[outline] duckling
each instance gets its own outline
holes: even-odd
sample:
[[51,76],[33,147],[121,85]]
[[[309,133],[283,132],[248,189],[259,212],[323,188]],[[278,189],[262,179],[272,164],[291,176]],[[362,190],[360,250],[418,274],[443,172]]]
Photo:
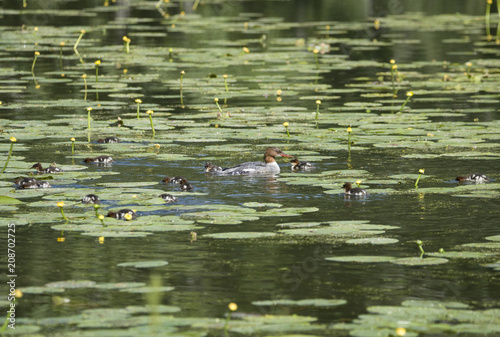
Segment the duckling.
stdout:
[[490,182],[491,180],[486,175],[479,173],[473,173],[475,174],[471,174],[464,176],[458,176],[454,179],[457,181],[462,182],[474,182],[479,183]]
[[[135,211],[130,209],[123,209],[116,212],[112,211],[109,211],[107,216],[110,217],[117,219],[122,220],[126,219],[128,220],[136,218],[137,216]],[[130,217],[130,219],[127,219],[127,215],[131,216]]]
[[44,174],[48,173],[51,174],[55,173],[59,173],[63,172],[63,170],[55,166],[51,165],[48,167],[44,169],[41,164],[42,163],[38,162],[31,167],[31,169],[36,169],[38,173]]
[[222,171],[222,168],[220,166],[214,165],[210,162],[206,162],[204,166],[205,170],[205,172],[213,172]]
[[164,193],[166,194],[162,194],[158,196],[161,197],[164,201],[168,203],[175,202],[178,200],[176,197],[170,194]]
[[312,164],[308,162],[304,161],[305,162],[300,162],[299,159],[295,158],[290,161],[292,171],[307,170],[311,168],[312,168]]
[[365,196],[368,194],[366,190],[363,189],[358,187],[352,188],[352,184],[349,182],[347,182],[341,187],[345,189],[345,193],[346,195]]
[[89,204],[99,204],[101,203],[99,198],[97,195],[93,194],[88,194],[82,198],[82,203]]
[[85,157],[84,162],[88,163],[105,164],[110,163],[115,161],[112,158],[112,157],[104,155],[99,156],[94,158],[86,158]]

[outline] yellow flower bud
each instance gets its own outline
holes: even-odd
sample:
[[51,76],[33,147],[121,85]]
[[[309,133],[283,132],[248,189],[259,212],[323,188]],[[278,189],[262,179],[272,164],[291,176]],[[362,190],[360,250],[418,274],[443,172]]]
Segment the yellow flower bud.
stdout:
[[40,52],[39,51],[35,51],[34,54],[35,56],[39,56],[40,54]]
[[71,139],[72,143],[73,142],[76,140],[73,136]]
[[319,105],[322,103],[321,100],[316,100],[316,104]]
[[137,99],[134,101],[138,104],[141,104],[142,102],[142,100],[141,99]]
[[234,311],[236,311],[238,308],[237,304],[233,302],[230,302],[228,306],[229,310]]
[[288,122],[284,122],[283,125],[284,127],[288,127],[289,125],[289,123]]
[[128,213],[124,215],[124,218],[129,221],[132,220],[132,215],[129,213]]
[[146,113],[150,115],[154,113],[153,110],[147,110]]
[[424,174],[425,170],[426,169],[419,169],[419,173],[422,174]]
[[96,67],[97,66],[101,64],[101,62],[102,61],[98,60],[96,61],[95,62]]
[[346,131],[349,133],[352,132],[352,128],[350,127],[348,127]]
[[242,49],[244,53],[249,53],[250,51],[247,47],[243,47]]
[[410,91],[406,93],[406,96],[411,97],[413,96],[413,92],[411,91]]
[[10,136],[10,140],[11,142],[15,142],[18,140],[16,138],[12,136],[11,138]]
[[87,111],[91,111],[94,109],[91,107],[87,107]]
[[406,329],[401,327],[399,328],[397,328],[396,331],[396,335],[400,337],[405,336],[406,334]]
[[63,207],[64,206],[64,202],[60,201],[62,202],[58,202],[57,205],[59,207]]

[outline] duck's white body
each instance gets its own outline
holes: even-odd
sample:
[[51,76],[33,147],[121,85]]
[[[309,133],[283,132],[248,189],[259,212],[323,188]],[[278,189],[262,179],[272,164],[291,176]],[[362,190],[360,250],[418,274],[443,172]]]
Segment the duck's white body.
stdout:
[[279,148],[274,147],[270,147],[265,150],[264,156],[264,161],[262,162],[257,161],[251,162],[247,162],[239,164],[233,167],[223,169],[214,173],[225,175],[232,175],[255,174],[277,174],[280,172],[280,168],[278,164],[275,159],[275,157],[293,157],[282,152]]

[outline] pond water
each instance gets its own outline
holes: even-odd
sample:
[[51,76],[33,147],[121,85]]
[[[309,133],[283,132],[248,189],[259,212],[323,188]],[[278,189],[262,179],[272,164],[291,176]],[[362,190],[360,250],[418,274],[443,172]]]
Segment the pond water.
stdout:
[[[400,336],[500,333],[500,239],[499,226],[500,70],[496,6],[491,7],[489,36],[485,26],[486,4],[470,1],[270,1],[28,1],[25,9],[20,1],[4,1],[0,14],[0,112],[2,135],[0,166],[8,162],[0,179],[0,209],[3,252],[8,249],[8,228],[15,226],[15,270],[3,272],[24,295],[15,301],[0,300],[3,309],[15,303],[15,330],[7,326],[4,332],[36,336],[134,336],[277,335]],[[291,171],[290,158],[275,158],[281,167],[280,175],[228,176],[204,172],[206,161],[225,167],[260,159],[268,146],[276,146],[291,155],[314,164],[309,171]],[[45,189],[15,189],[14,180],[32,175],[53,185]],[[136,209],[138,217],[130,221],[96,217],[125,208]],[[454,177],[479,172],[488,176],[491,182],[458,184]],[[184,176],[194,187],[193,191],[180,191],[178,185],[161,183],[163,177]],[[63,167],[64,173],[36,175],[31,167],[35,162]],[[345,196],[341,185],[358,182],[368,193],[366,197]],[[115,161],[107,166],[83,163],[84,158],[110,154]],[[80,202],[83,196],[96,193],[102,202],[98,209]],[[122,142],[103,145],[96,140],[115,135]],[[158,196],[164,192],[177,196],[178,202],[166,203]],[[230,314],[230,302],[239,306]],[[10,293],[4,282],[2,293]]]

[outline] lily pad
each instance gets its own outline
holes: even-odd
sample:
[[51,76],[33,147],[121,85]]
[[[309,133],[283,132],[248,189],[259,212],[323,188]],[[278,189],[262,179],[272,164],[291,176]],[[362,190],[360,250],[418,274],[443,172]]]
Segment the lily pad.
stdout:
[[333,257],[329,257],[325,258],[325,260],[338,262],[346,262],[367,263],[373,263],[390,262],[396,259],[395,257],[387,256],[337,256]]
[[432,265],[443,264],[449,262],[449,260],[444,258],[438,258],[434,257],[428,258],[413,257],[411,258],[401,258],[390,261],[391,262],[395,264],[410,266],[421,266]]
[[276,234],[275,233],[267,232],[229,232],[227,233],[220,233],[208,234],[204,234],[203,237],[206,237],[216,239],[249,239],[270,238],[276,236]]
[[138,261],[136,262],[127,262],[121,263],[116,266],[121,267],[125,267],[144,268],[151,268],[164,266],[169,264],[168,263],[167,261]]

